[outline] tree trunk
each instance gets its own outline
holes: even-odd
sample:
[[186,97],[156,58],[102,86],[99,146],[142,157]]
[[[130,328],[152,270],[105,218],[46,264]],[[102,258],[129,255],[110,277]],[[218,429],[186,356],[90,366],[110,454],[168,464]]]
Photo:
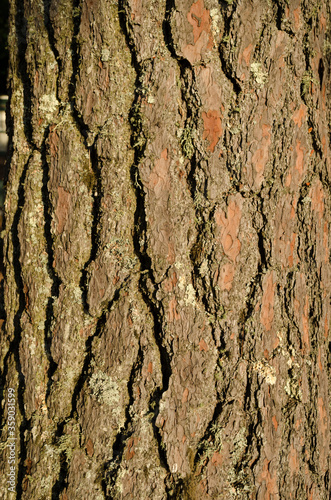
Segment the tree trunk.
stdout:
[[[119,0],[11,0],[10,17],[9,117],[10,155],[6,188],[4,246],[5,274],[4,297],[6,317],[1,334],[2,419],[1,488],[3,498],[13,498],[8,481],[10,449],[15,449],[15,497],[21,499],[298,499],[327,500],[330,496],[330,387],[330,188],[331,8],[328,0]],[[9,388],[16,398],[15,441],[9,439]]]

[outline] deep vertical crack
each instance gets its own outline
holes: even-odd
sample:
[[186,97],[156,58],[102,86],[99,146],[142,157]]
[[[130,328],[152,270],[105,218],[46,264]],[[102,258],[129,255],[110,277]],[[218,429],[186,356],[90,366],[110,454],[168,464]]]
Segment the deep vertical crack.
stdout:
[[133,386],[136,379],[137,374],[140,373],[143,363],[143,351],[141,346],[139,343],[139,347],[136,360],[132,367],[127,388],[128,388],[129,400],[125,410],[125,422],[123,426],[117,434],[112,447],[113,452],[111,461],[104,464],[104,478],[102,482],[103,491],[107,499],[111,500],[110,492],[115,486],[125,450],[127,441],[133,433],[132,421],[133,419],[130,410],[134,404]]
[[[181,140],[183,153],[189,161],[189,170],[187,174],[187,182],[193,204],[196,217],[195,223],[197,235],[195,241],[190,249],[190,258],[192,266],[191,276],[194,289],[204,308],[206,317],[216,317],[216,293],[209,275],[203,276],[200,272],[201,263],[206,260],[210,262],[212,249],[205,246],[206,235],[213,231],[212,227],[215,209],[208,200],[207,185],[207,175],[204,168],[204,160],[201,151],[201,146],[198,141],[198,130],[202,103],[199,94],[194,69],[188,60],[177,54],[171,28],[171,15],[176,8],[174,0],[167,0],[165,20],[163,24],[163,31],[165,44],[172,57],[176,62],[180,71],[182,100],[186,109],[186,114],[184,126],[184,132]],[[194,471],[196,472],[204,450],[204,444],[215,432],[215,425],[224,408],[225,395],[221,398],[216,386],[218,397],[213,414],[205,432],[198,445],[194,459]],[[194,476],[190,476],[185,480],[176,480],[174,498],[180,498],[185,494],[189,486],[194,480]],[[192,151],[185,150],[185,131],[191,130]],[[215,347],[219,344],[216,338],[216,324],[211,322],[211,334]],[[232,83],[237,94],[241,91],[240,86],[232,79]],[[221,346],[217,350],[221,352]]]
[[25,57],[27,46],[27,21],[25,17],[24,4],[21,0],[16,0],[15,7],[15,23],[16,39],[18,55],[18,75],[23,85],[23,95],[24,105],[23,116],[24,132],[26,139],[31,146],[32,144],[32,135],[31,112],[32,101],[30,85],[28,73],[27,64]]
[[71,106],[72,115],[83,138],[86,146],[87,146],[88,128],[85,124],[82,117],[79,114],[74,104],[76,99],[76,80],[78,76],[80,63],[79,46],[79,33],[81,21],[81,0],[73,0],[73,10],[78,13],[74,17],[73,35],[72,36],[71,50],[70,50],[72,58],[72,72],[68,95],[68,99]]
[[[162,446],[162,439],[159,428],[155,425],[163,393],[168,389],[171,372],[171,354],[165,346],[163,341],[162,326],[163,310],[156,297],[156,284],[152,267],[152,262],[147,250],[147,227],[145,207],[145,194],[139,174],[139,165],[143,159],[147,140],[144,131],[140,115],[141,111],[141,78],[150,64],[153,68],[152,60],[138,63],[137,50],[130,32],[130,23],[127,13],[129,9],[125,0],[120,0],[119,5],[119,14],[120,24],[131,53],[133,67],[136,71],[135,95],[130,114],[130,119],[132,134],[131,138],[134,149],[134,160],[131,170],[131,178],[136,196],[136,209],[134,217],[134,229],[133,240],[135,253],[140,263],[140,269],[139,290],[144,301],[154,320],[153,334],[160,354],[162,381],[162,387],[156,389],[151,397],[149,405],[152,411],[151,404],[155,405],[153,410],[154,416],[152,420],[154,435],[157,441],[159,453],[163,467],[169,472],[166,456]],[[144,245],[139,244],[143,234]]]
[[[79,397],[87,380],[91,374],[91,364],[93,357],[92,347],[94,341],[102,336],[107,319],[107,316],[120,299],[122,290],[127,284],[129,277],[115,293],[113,298],[109,303],[107,307],[96,322],[94,333],[88,336],[85,343],[85,357],[81,371],[73,391],[71,401],[71,411],[67,418],[66,418],[58,424],[56,433],[55,434],[55,441],[62,437],[65,423],[72,419],[77,420],[78,407],[77,409]],[[56,482],[53,487],[52,494],[55,495],[51,498],[59,498],[59,496],[67,486],[69,467],[70,463],[63,453],[60,458],[61,466],[59,475]]]
[[[67,485],[68,465],[68,461],[65,455],[65,451],[61,451],[60,458],[59,456],[60,462],[60,469],[58,478],[53,485],[52,490],[52,500],[56,500],[60,498],[60,495],[63,491]],[[55,447],[58,444],[59,439],[63,436],[64,428],[66,422],[63,421],[59,423],[58,422],[56,431],[53,437]]]
[[58,365],[53,359],[51,354],[52,332],[52,323],[54,308],[54,299],[58,298],[61,281],[56,272],[53,265],[54,259],[53,244],[53,240],[51,228],[52,221],[51,210],[51,205],[48,188],[49,174],[49,167],[47,157],[47,152],[46,143],[49,133],[49,128],[47,128],[44,134],[44,138],[41,148],[41,156],[43,173],[42,186],[42,196],[44,211],[44,234],[48,259],[48,265],[47,267],[49,276],[52,282],[51,290],[51,294],[47,301],[46,312],[46,317],[44,325],[44,348],[49,364],[47,375],[46,402],[50,393],[52,382],[52,377],[54,374]]
[[25,297],[23,289],[22,271],[20,261],[21,247],[18,228],[23,209],[25,202],[25,196],[24,185],[29,165],[33,155],[32,151],[23,169],[20,179],[18,191],[17,209],[13,219],[11,230],[11,234],[13,246],[13,262],[14,272],[17,290],[17,295],[19,299],[19,306],[14,318],[14,337],[10,344],[5,363],[5,369],[4,378],[8,371],[8,359],[12,353],[15,361],[18,378],[17,399],[19,408],[22,418],[22,422],[19,429],[20,439],[20,450],[16,488],[17,499],[21,499],[22,491],[23,479],[25,475],[25,467],[24,463],[27,456],[27,450],[25,444],[25,435],[26,431],[30,430],[30,423],[26,417],[24,401],[25,387],[25,378],[22,371],[19,350],[22,334],[21,320],[23,312],[25,309]]
[[[30,118],[30,111],[31,97],[27,74],[27,67],[25,59],[26,43],[26,20],[24,16],[24,6],[18,0],[12,4],[13,21],[17,51],[17,77],[22,82],[24,107],[23,114],[23,133],[27,142],[31,148],[29,156],[26,160],[19,176],[17,195],[17,207],[13,217],[11,228],[8,228],[7,240],[11,238],[12,246],[12,264],[18,299],[18,307],[13,320],[13,337],[10,342],[3,362],[4,368],[1,376],[4,386],[8,377],[10,357],[13,356],[18,379],[18,386],[15,390],[17,397],[18,408],[22,419],[19,429],[19,453],[16,489],[16,498],[21,499],[23,491],[23,479],[25,475],[25,462],[27,455],[25,440],[25,433],[30,431],[31,423],[26,416],[24,403],[25,385],[25,378],[23,374],[19,348],[22,336],[21,318],[25,307],[25,299],[23,288],[22,271],[20,261],[21,247],[18,228],[25,202],[25,193],[24,186],[30,162],[34,152],[31,145],[32,132]],[[7,115],[9,138],[9,147],[11,158],[13,153],[12,144],[12,139],[14,132],[14,118],[9,111]],[[14,89],[10,88],[9,95],[13,93]]]
[[[134,228],[133,240],[135,253],[139,260],[141,267],[141,274],[139,280],[139,290],[144,301],[152,315],[154,324],[153,333],[160,355],[162,378],[162,388],[157,389],[152,396],[150,402],[150,408],[153,401],[155,403],[154,414],[152,421],[154,433],[158,444],[159,454],[162,459],[164,467],[168,470],[165,453],[161,445],[162,441],[159,429],[156,425],[156,420],[162,395],[168,389],[171,372],[171,353],[169,353],[163,342],[162,327],[163,309],[156,299],[156,290],[157,288],[152,268],[152,263],[147,251],[147,229],[145,207],[145,194],[140,183],[138,166],[140,162],[140,151],[136,148],[135,155],[135,161],[131,170],[131,177],[133,185],[135,189],[137,204],[134,220]],[[140,245],[141,235],[145,235],[143,248]]]
[[75,386],[72,397],[71,404],[72,409],[69,417],[74,418],[77,411],[77,404],[79,396],[82,390],[85,383],[89,376],[89,371],[91,366],[92,354],[92,346],[95,339],[101,337],[107,320],[107,316],[120,299],[122,290],[126,287],[129,279],[128,277],[123,283],[120,288],[116,289],[113,299],[109,303],[107,307],[103,312],[96,322],[94,333],[88,336],[85,343],[85,358],[83,364],[82,369]]
[[226,56],[226,49],[227,39],[229,39],[231,34],[231,24],[232,18],[236,8],[235,2],[230,3],[220,0],[219,2],[221,11],[224,21],[224,29],[223,38],[219,46],[219,56],[222,68],[224,74],[232,85],[234,91],[237,97],[238,97],[242,90],[239,79],[233,74],[233,69],[230,62]]
[[93,180],[94,184],[92,187],[93,191],[92,225],[91,232],[91,247],[90,256],[83,268],[80,282],[80,286],[82,291],[82,296],[84,311],[88,314],[89,308],[87,297],[88,293],[88,288],[89,266],[96,258],[100,241],[99,225],[101,212],[101,205],[103,194],[101,175],[99,160],[96,149],[96,142],[99,136],[97,136],[93,144],[88,149],[89,151],[90,163],[94,178]]
[[56,47],[56,43],[55,38],[53,26],[50,17],[50,12],[51,0],[43,0],[44,14],[44,22],[45,28],[47,32],[49,45],[54,55],[54,57],[58,65],[57,85],[57,99],[58,97],[58,83],[59,77],[62,67],[62,62],[60,56],[59,58],[59,53]]

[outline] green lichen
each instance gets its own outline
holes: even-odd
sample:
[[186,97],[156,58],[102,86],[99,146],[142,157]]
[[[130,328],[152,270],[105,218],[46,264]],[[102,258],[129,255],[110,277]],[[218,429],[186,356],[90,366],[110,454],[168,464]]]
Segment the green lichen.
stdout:
[[81,13],[81,7],[74,7],[72,11],[72,14],[74,18],[79,17]]
[[72,457],[73,449],[72,437],[70,435],[64,434],[66,435],[63,435],[58,439],[57,446],[58,451],[60,454],[63,453],[66,455],[68,461],[70,461]]
[[193,142],[194,137],[195,133],[194,129],[190,126],[186,126],[182,132],[181,136],[180,137],[180,143],[183,153],[186,158],[191,159],[193,155],[195,150]]
[[318,82],[316,78],[313,75],[312,70],[307,70],[304,74],[302,78],[301,85],[301,96],[304,97],[308,94],[310,93],[311,88],[312,84],[313,84],[318,87]]
[[216,421],[211,425],[210,430],[209,437],[202,441],[199,447],[199,454],[200,458],[199,463],[199,467],[206,463],[206,459],[210,460],[214,453],[220,453],[223,447],[222,429],[219,422]]
[[323,49],[323,53],[325,57],[327,57],[331,55],[331,42],[327,40],[324,41]]
[[96,177],[93,171],[89,169],[88,170],[86,169],[82,175],[82,180],[85,185],[90,192],[92,191],[96,183]]
[[301,402],[302,400],[302,392],[300,388],[296,377],[291,377],[287,379],[284,389],[285,391],[291,398]]

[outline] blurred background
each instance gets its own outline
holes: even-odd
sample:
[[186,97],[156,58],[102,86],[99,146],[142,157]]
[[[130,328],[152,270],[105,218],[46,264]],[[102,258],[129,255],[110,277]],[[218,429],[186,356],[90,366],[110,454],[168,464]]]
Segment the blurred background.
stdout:
[[[6,107],[8,99],[7,92],[7,78],[8,56],[8,46],[7,48],[8,30],[9,4],[9,0],[0,0],[0,234],[3,229],[4,217],[3,219],[4,211],[5,184],[6,174],[6,161],[8,138],[6,132]],[[0,280],[2,281],[3,277],[2,252],[2,243],[0,240]]]

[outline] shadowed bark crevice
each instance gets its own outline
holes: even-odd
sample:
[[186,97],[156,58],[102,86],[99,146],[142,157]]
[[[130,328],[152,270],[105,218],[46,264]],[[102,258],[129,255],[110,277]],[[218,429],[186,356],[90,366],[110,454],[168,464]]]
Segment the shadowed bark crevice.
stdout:
[[232,86],[238,102],[242,89],[240,82],[236,77],[233,70],[226,46],[229,40],[231,32],[231,24],[233,16],[236,10],[236,2],[228,2],[221,0],[219,2],[224,21],[224,25],[223,36],[222,40],[219,46],[219,53],[220,61],[222,66],[222,70],[224,74],[232,85]]
[[25,57],[27,45],[27,22],[24,11],[24,4],[20,0],[16,0],[15,5],[15,25],[17,45],[18,61],[18,75],[22,81],[24,92],[23,90],[24,106],[23,120],[24,126],[24,132],[26,139],[31,146],[33,144],[32,137],[31,113],[30,112],[32,104],[32,98],[29,78],[28,75],[27,65]]
[[88,129],[79,113],[75,104],[76,98],[76,84],[79,73],[80,60],[79,51],[79,33],[81,21],[81,0],[73,0],[73,9],[77,14],[74,16],[72,40],[70,50],[72,57],[72,72],[71,79],[69,87],[68,98],[69,103],[71,103],[72,115],[83,138],[85,143],[86,147],[89,147],[88,140]]
[[49,175],[49,167],[47,159],[47,151],[46,142],[49,135],[49,128],[47,128],[44,134],[44,139],[41,148],[41,157],[43,173],[42,197],[43,201],[44,217],[44,233],[46,245],[46,249],[48,256],[48,265],[47,267],[48,273],[52,281],[51,295],[48,299],[46,309],[46,317],[44,327],[44,346],[46,355],[49,362],[49,366],[47,374],[46,402],[50,393],[52,382],[52,377],[56,370],[58,365],[53,359],[51,354],[52,334],[52,322],[54,310],[54,299],[59,297],[59,289],[61,284],[61,280],[58,276],[53,264],[54,260],[53,243],[54,245],[51,228],[52,223],[51,206],[48,189]]
[[[203,167],[203,153],[201,144],[197,141],[201,108],[201,104],[193,67],[188,60],[178,54],[174,42],[171,25],[171,17],[175,9],[175,0],[167,0],[165,19],[163,23],[163,31],[165,44],[172,57],[177,63],[180,69],[182,102],[185,107],[185,114],[184,131],[180,139],[183,155],[190,160],[187,175],[187,182],[195,208],[196,218],[195,222],[197,237],[190,250],[190,257],[193,269],[191,275],[194,288],[198,297],[202,302],[208,315],[215,314],[214,301],[216,297],[215,291],[210,280],[206,281],[199,273],[199,266],[208,249],[204,248],[204,241],[213,235],[212,226],[215,208],[209,205],[207,190],[207,175]],[[185,135],[185,131],[190,131],[191,150],[188,150],[187,143],[188,139]],[[207,291],[212,294],[214,300],[210,300]],[[212,334],[215,342],[214,328]]]
[[17,294],[19,298],[19,307],[14,318],[14,337],[10,344],[8,353],[6,357],[8,361],[5,365],[5,373],[8,369],[7,365],[10,356],[13,355],[15,360],[16,370],[18,374],[18,379],[17,398],[19,410],[22,418],[22,422],[19,429],[19,450],[20,456],[18,464],[18,472],[16,490],[17,498],[21,498],[23,480],[26,471],[25,462],[27,455],[26,443],[25,438],[25,433],[30,430],[30,421],[26,418],[24,398],[26,382],[21,368],[20,349],[19,350],[22,335],[21,318],[26,305],[25,299],[20,260],[21,250],[21,245],[19,237],[19,232],[18,228],[25,201],[25,191],[24,186],[30,162],[33,156],[32,152],[25,165],[22,173],[20,177],[18,192],[17,209],[13,219],[13,223],[11,229],[11,234],[13,245],[13,261],[16,285],[17,287]]
[[139,372],[140,374],[143,363],[143,351],[140,344],[139,347],[136,360],[132,366],[129,380],[127,385],[129,397],[129,401],[125,410],[125,421],[123,426],[117,434],[112,447],[113,452],[111,461],[104,464],[103,468],[104,472],[104,478],[102,482],[103,490],[106,499],[112,499],[111,491],[115,486],[127,443],[128,439],[132,436],[133,432],[132,425],[132,414],[131,410],[133,406],[134,402],[133,386]]
[[[199,444],[194,460],[195,471],[198,471],[199,467],[203,467],[201,461],[206,459],[206,453],[210,447],[214,446],[217,439],[216,433],[221,429],[217,425],[222,419],[224,413],[225,407],[230,406],[235,402],[233,401],[226,401],[225,399],[228,388],[229,390],[230,382],[225,389],[223,387],[223,393],[221,398],[219,394],[219,400],[215,407],[213,415],[211,420]],[[226,423],[222,421],[222,427]]]
[[[56,47],[56,43],[54,33],[54,29],[50,18],[50,14],[51,0],[43,0],[44,19],[44,23],[48,36],[49,45],[53,53],[58,65],[59,73],[57,79],[57,88],[58,86],[59,75],[62,70],[62,62],[58,51]],[[58,89],[57,89],[57,97],[59,100]]]
[[[137,204],[135,215],[135,221],[133,239],[135,253],[139,260],[141,266],[139,284],[139,290],[144,301],[152,315],[154,323],[153,328],[153,333],[160,355],[162,375],[162,387],[155,391],[150,400],[150,409],[152,402],[154,407],[153,411],[154,415],[152,421],[154,433],[157,440],[160,455],[164,467],[168,469],[165,453],[161,445],[162,441],[159,430],[155,423],[158,415],[159,404],[162,398],[163,393],[168,390],[170,377],[172,372],[171,367],[171,360],[172,354],[169,350],[169,346],[165,346],[163,338],[163,310],[156,297],[157,287],[153,273],[152,262],[147,250],[147,229],[145,207],[145,194],[140,181],[138,165],[143,156],[143,150],[139,147],[135,149],[135,161],[131,170],[131,177],[132,183],[135,189]],[[142,131],[138,130],[133,127],[133,140],[136,140]],[[137,100],[133,105],[133,114],[137,111]],[[140,244],[142,236],[144,240],[143,246]],[[139,88],[136,93],[139,95]]]
[[[127,279],[120,288],[116,290],[113,300],[108,305],[107,310],[104,310],[97,322],[94,333],[86,338],[85,349],[85,356],[82,368],[72,394],[71,407],[71,411],[67,418],[57,424],[57,430],[54,436],[54,444],[56,445],[60,438],[64,436],[64,427],[67,421],[72,419],[77,421],[77,404],[86,382],[91,375],[91,371],[93,356],[92,347],[96,339],[101,337],[104,331],[108,315],[118,302],[121,296],[121,291],[127,286]],[[65,452],[62,452],[59,458],[60,462],[60,470],[58,478],[53,487],[52,493],[55,498],[59,498],[60,493],[64,491],[68,483],[68,476],[70,463],[66,457]]]
[[[60,465],[60,469],[58,477],[52,488],[52,500],[56,500],[56,499],[60,498],[60,495],[63,491],[67,485],[68,465],[68,461],[66,455],[64,451],[62,451],[59,457]],[[53,444],[56,446],[60,439],[64,434],[65,421],[58,423],[56,431],[54,434],[53,440],[54,440]]]
[[[153,72],[153,61],[138,62],[137,52],[132,35],[130,33],[129,8],[125,2],[119,2],[119,8],[121,25],[126,37],[132,56],[132,60],[137,74],[136,81],[135,95],[130,114],[130,121],[132,133],[132,146],[135,152],[134,161],[131,170],[131,180],[135,191],[137,203],[134,219],[134,229],[133,240],[135,252],[141,266],[140,271],[139,290],[145,303],[152,315],[154,321],[153,330],[154,337],[160,354],[162,377],[162,387],[156,390],[151,397],[149,406],[154,415],[152,420],[154,435],[157,441],[161,462],[164,467],[169,471],[164,450],[162,446],[162,440],[159,429],[156,425],[160,402],[164,392],[168,390],[170,377],[172,372],[171,367],[172,352],[165,344],[163,338],[163,318],[164,312],[156,297],[157,286],[153,272],[152,262],[147,249],[147,227],[145,202],[145,194],[139,172],[139,166],[144,156],[147,141],[146,132],[143,125],[141,115],[141,104],[142,93],[141,84],[144,73],[149,69]],[[140,244],[143,239],[143,245]]]
[[89,259],[85,264],[81,276],[80,285],[82,292],[82,297],[84,310],[87,314],[89,311],[89,307],[87,298],[88,292],[88,277],[89,279],[88,269],[91,263],[96,259],[98,248],[100,241],[100,224],[101,206],[103,195],[102,189],[101,174],[98,155],[97,156],[96,145],[97,137],[96,137],[93,145],[88,148],[91,168],[94,175],[93,184],[91,188],[93,191],[92,225],[91,232],[91,250]]
[[[0,329],[3,397],[9,383],[17,390],[17,439],[18,475],[15,479],[18,498],[143,498],[168,499],[297,497],[328,498],[330,493],[330,226],[330,103],[330,4],[324,0],[310,2],[205,0],[119,1],[43,0],[40,10],[33,2],[12,0],[11,7],[11,87],[9,129],[12,139],[6,203],[5,254],[5,330]],[[8,438],[5,403],[1,428],[4,441]],[[0,458],[6,467],[6,452]]]
[[116,290],[113,299],[109,303],[106,310],[105,309],[97,321],[94,333],[87,338],[85,345],[85,356],[80,375],[79,376],[72,395],[72,399],[71,403],[72,409],[69,418],[74,418],[77,413],[77,403],[82,390],[86,381],[90,375],[91,367],[91,362],[93,358],[92,348],[94,340],[102,336],[107,321],[107,317],[110,312],[116,305],[120,299],[122,291],[126,288],[129,280],[128,279],[124,281],[121,287]]

